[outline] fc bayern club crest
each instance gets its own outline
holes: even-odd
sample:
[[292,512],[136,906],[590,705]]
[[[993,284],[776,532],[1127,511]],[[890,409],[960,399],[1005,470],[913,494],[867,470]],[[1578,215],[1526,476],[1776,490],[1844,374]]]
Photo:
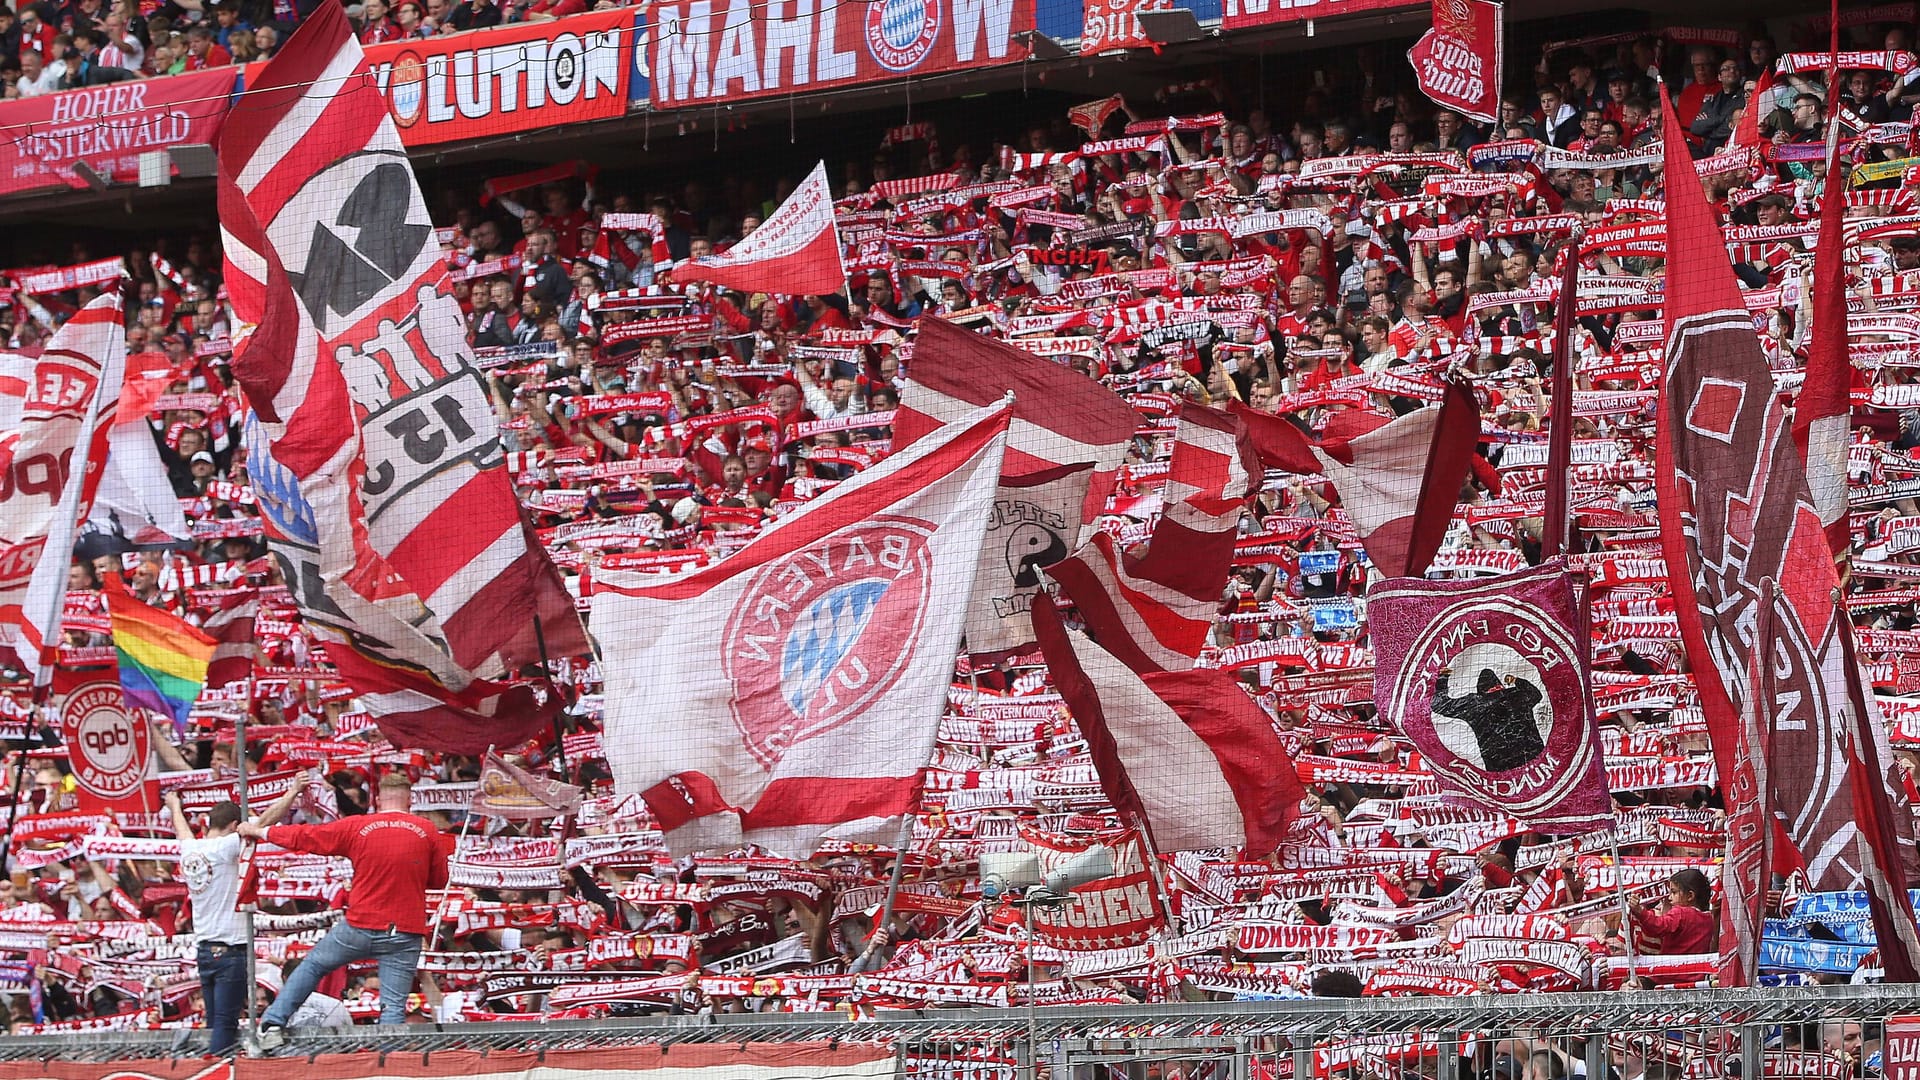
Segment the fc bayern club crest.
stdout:
[[894,687],[914,653],[932,589],[931,524],[912,519],[883,517],[852,524],[767,564],[750,582],[725,627],[723,668],[734,689],[731,711],[750,751],[762,765],[772,769],[793,746],[842,726]]
[[902,72],[917,68],[932,51],[940,30],[939,0],[879,0],[869,5],[865,27],[866,43],[875,61],[888,70]]
[[1576,825],[1611,812],[1595,739],[1584,651],[1570,580],[1563,570],[1550,568],[1479,582],[1389,581],[1368,595],[1377,648],[1376,696],[1388,718],[1412,741],[1435,773],[1476,802],[1541,826]]

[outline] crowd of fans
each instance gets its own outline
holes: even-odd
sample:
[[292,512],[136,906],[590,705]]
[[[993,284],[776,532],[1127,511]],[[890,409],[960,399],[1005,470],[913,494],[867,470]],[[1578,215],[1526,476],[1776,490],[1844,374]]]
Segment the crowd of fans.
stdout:
[[[1776,43],[1757,32],[1690,47],[1660,37],[1608,36],[1547,53],[1533,94],[1508,95],[1491,129],[1435,108],[1366,65],[1346,85],[1310,88],[1286,109],[1246,108],[1207,83],[1170,87],[1157,107],[1042,119],[1004,145],[959,145],[927,122],[876,132],[874,155],[834,164],[849,288],[842,295],[749,295],[674,282],[675,266],[737,243],[770,215],[792,180],[744,173],[667,192],[561,179],[461,207],[441,230],[522,499],[586,607],[600,566],[669,569],[724,557],[789,510],[884,457],[918,318],[945,318],[1048,354],[1127,395],[1143,418],[1104,527],[1126,542],[1143,538],[1177,400],[1240,401],[1314,428],[1339,409],[1407,412],[1457,370],[1481,392],[1486,438],[1434,576],[1497,574],[1537,561],[1555,266],[1584,256],[1596,295],[1622,298],[1577,321],[1574,502],[1593,593],[1595,688],[1620,824],[1612,835],[1553,840],[1493,813],[1443,804],[1433,777],[1372,707],[1362,552],[1323,477],[1272,474],[1241,524],[1250,554],[1225,584],[1210,665],[1232,669],[1273,718],[1311,803],[1278,857],[1244,864],[1230,852],[1164,852],[1157,870],[1177,914],[1164,949],[1079,954],[1025,945],[1020,916],[980,897],[974,857],[1017,844],[1016,822],[1052,835],[1111,835],[1120,828],[1036,657],[961,666],[904,877],[909,903],[875,927],[893,853],[840,847],[798,864],[739,851],[673,860],[636,802],[613,796],[598,744],[597,666],[586,656],[555,661],[579,694],[554,742],[510,749],[520,763],[586,787],[582,812],[563,821],[506,822],[467,812],[478,760],[389,748],[314,652],[260,535],[240,437],[246,410],[231,382],[218,249],[204,240],[128,253],[138,287],[129,348],[175,378],[151,426],[194,537],[165,546],[94,530],[74,571],[66,639],[77,660],[106,643],[96,592],[106,579],[209,628],[252,619],[253,676],[206,692],[185,736],[154,722],[162,780],[193,811],[232,787],[234,716],[251,712],[246,755],[260,806],[303,767],[321,770],[290,811],[304,822],[366,812],[383,771],[414,778],[414,804],[459,846],[422,968],[415,1017],[583,1016],[655,1011],[792,1011],[872,1007],[1705,985],[1714,966],[1713,897],[1725,820],[1662,569],[1651,486],[1659,257],[1640,250],[1578,252],[1578,232],[1659,214],[1657,73],[1665,72],[1728,224],[1773,227],[1731,244],[1767,352],[1788,387],[1807,345],[1807,242],[1824,162],[1779,148],[1820,140],[1834,108],[1867,167],[1905,156],[1912,84],[1891,69],[1770,76]],[[58,749],[31,751],[0,914],[0,978],[17,1032],[193,1023],[200,1011],[187,936],[194,928],[159,813],[105,822],[70,813],[73,784]],[[1905,771],[1915,768],[1913,591],[1873,570],[1920,549],[1912,451],[1920,436],[1904,329],[1866,333],[1854,477],[1869,493],[1854,521],[1859,560],[1849,600]],[[1782,879],[1771,901],[1769,980],[1805,984],[1872,977],[1870,930],[1841,903]],[[348,884],[338,860],[265,851],[256,857],[263,1001],[325,926]],[[1872,311],[1907,312],[1920,297],[1920,236],[1898,167],[1859,174],[1848,214],[1894,221],[1858,244],[1856,293]],[[174,28],[79,0],[0,25],[39,57],[99,16],[154,60]],[[221,62],[283,13],[190,3],[187,64]],[[376,36],[505,16],[485,1],[452,13],[367,0],[361,15]],[[34,349],[85,291],[17,297],[11,347]],[[330,1024],[377,1015],[372,973],[350,970],[313,1005]],[[1273,952],[1236,948],[1242,918],[1312,928]],[[1911,26],[1850,27],[1851,46],[1906,54]],[[1871,1055],[1856,1026],[1819,1036],[1857,1068]],[[617,993],[587,981],[608,970],[635,975]]]

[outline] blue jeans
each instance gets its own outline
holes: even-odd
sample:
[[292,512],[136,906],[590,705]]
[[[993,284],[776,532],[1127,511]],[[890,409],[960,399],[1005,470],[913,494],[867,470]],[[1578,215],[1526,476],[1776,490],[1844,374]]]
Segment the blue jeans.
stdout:
[[247,987],[246,946],[203,942],[197,948],[197,962],[207,1026],[210,1033],[209,1053],[216,1056],[231,1052],[238,1037],[238,1023],[245,1006]]
[[323,977],[357,959],[378,958],[379,966],[381,1009],[379,1024],[404,1024],[407,999],[412,987],[424,941],[423,936],[397,931],[372,931],[354,927],[342,921],[308,953],[287,980],[282,991],[262,1017],[262,1025],[284,1025],[313,992]]

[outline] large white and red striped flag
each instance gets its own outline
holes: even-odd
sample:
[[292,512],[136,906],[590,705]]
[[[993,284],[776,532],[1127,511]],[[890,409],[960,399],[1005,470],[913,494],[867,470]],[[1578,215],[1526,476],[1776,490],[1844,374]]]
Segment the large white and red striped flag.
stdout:
[[121,533],[137,544],[189,539],[190,535],[185,516],[171,486],[148,422],[153,403],[171,382],[164,354],[142,354],[128,357],[128,371],[107,436],[108,454],[92,516],[93,525]]
[[1282,418],[1237,405],[1232,408],[1247,424],[1264,465],[1302,475],[1323,474],[1332,483],[1374,566],[1387,577],[1418,577],[1426,570],[1449,529],[1460,489],[1468,473],[1480,432],[1478,404],[1470,388],[1451,382],[1441,403],[1392,419],[1355,409],[1334,413],[1318,441]]
[[723,253],[683,262],[672,268],[672,279],[679,284],[702,280],[746,292],[777,292],[787,294],[820,294],[840,291],[846,280],[833,214],[833,199],[826,175],[822,161],[759,227]]
[[[1766,361],[1725,251],[1724,234],[1694,175],[1691,156],[1663,86],[1665,172],[1667,209],[1667,370],[1658,417],[1656,478],[1662,540],[1679,622],[1732,820],[1780,818],[1786,843],[1775,846],[1776,858],[1799,859],[1815,890],[1866,889],[1888,981],[1920,980],[1920,937],[1909,902],[1887,771],[1892,758],[1850,652],[1851,633],[1830,548]],[[1722,912],[1722,986],[1753,980],[1767,870],[1758,854],[1764,837],[1752,828],[1730,830]],[[1750,763],[1764,760],[1766,783],[1758,783]]]
[[112,288],[88,304],[56,332],[44,351],[33,362],[17,429],[0,433],[0,470],[8,481],[0,486],[0,655],[11,652],[15,667],[35,673],[36,684],[45,685],[59,640],[57,628],[78,522],[84,519],[94,499],[105,464],[107,436],[125,370],[126,350],[119,288]]
[[1848,517],[1847,462],[1852,407],[1850,393],[1855,374],[1847,351],[1847,301],[1845,285],[1845,200],[1848,171],[1840,167],[1836,146],[1829,151],[1811,288],[1812,323],[1805,377],[1796,402],[1792,433],[1802,452],[1810,494],[1835,559],[1847,561],[1852,546]]
[[1257,490],[1263,474],[1245,424],[1231,414],[1190,402],[1183,404],[1162,497],[1163,510],[1144,551],[1119,552],[1109,534],[1099,532],[1066,559],[1044,569],[1073,602],[1094,641],[1138,672],[1189,670],[1206,642],[1220,609],[1233,557],[1238,522],[1245,499]]
[[795,511],[722,562],[668,577],[606,570],[596,576],[592,624],[604,651],[607,755],[618,793],[641,796],[673,849],[682,853],[757,844],[782,855],[805,858],[826,838],[893,844],[899,818],[914,811],[946,701],[987,519],[994,506],[1011,413],[1004,403],[980,410],[895,454]]
[[1032,642],[1028,605],[1040,586],[1038,569],[1061,559],[1081,543],[1084,524],[1102,511],[1140,418],[1119,396],[1081,373],[935,317],[919,319],[912,362],[893,425],[896,447],[910,445],[947,423],[1014,393],[1013,416],[1000,491],[989,525],[969,607],[966,648],[974,655],[1002,653]]
[[1086,740],[1104,791],[1116,809],[1146,825],[1159,852],[1226,847],[1253,859],[1276,850],[1306,795],[1268,715],[1248,697],[1229,673],[1208,669],[1138,674],[1085,636],[1066,630],[1050,597],[1037,596],[1032,613],[1035,633],[1053,680]]
[[395,743],[468,753],[511,744],[541,729],[560,700],[544,680],[510,686],[503,682],[540,660],[539,631],[557,656],[586,651],[584,633],[563,582],[529,528],[511,488],[483,375],[475,363],[441,249],[384,99],[342,12],[323,4],[254,79],[220,135],[218,189],[228,288],[237,319],[234,368],[258,416],[249,426],[250,468],[283,572],[330,659]]

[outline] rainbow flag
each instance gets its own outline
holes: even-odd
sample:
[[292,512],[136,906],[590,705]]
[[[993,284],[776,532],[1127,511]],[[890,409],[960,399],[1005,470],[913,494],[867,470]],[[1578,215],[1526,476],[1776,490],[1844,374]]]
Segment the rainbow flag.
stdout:
[[218,644],[211,637],[172,614],[146,604],[118,589],[106,593],[115,648],[118,654],[119,677],[128,708],[148,709],[172,717],[176,731],[184,732],[189,711],[204,686],[209,665]]

